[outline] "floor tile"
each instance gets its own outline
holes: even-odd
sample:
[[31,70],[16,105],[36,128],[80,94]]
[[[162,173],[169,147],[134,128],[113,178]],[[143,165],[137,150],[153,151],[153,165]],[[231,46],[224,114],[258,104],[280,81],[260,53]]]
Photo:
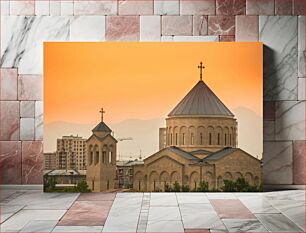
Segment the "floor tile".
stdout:
[[270,200],[270,203],[284,215],[287,217],[297,225],[303,229],[304,231],[305,229],[305,203],[304,201],[286,200]]
[[126,207],[119,206],[115,206],[113,205],[110,211],[107,219],[103,228],[102,232],[131,232],[135,233],[137,229],[137,226],[141,207],[139,206],[141,205],[135,206],[124,206]]
[[59,209],[68,209],[72,205],[79,195],[78,193],[44,193],[40,191],[38,192],[34,191],[36,192],[28,192],[16,198],[9,202],[9,204],[17,205],[24,204],[26,205],[24,209],[39,209],[44,210],[48,209],[52,210]]
[[280,211],[276,209],[265,199],[261,197],[252,196],[250,197],[240,197],[239,200],[253,213],[280,213]]
[[147,227],[146,233],[163,232],[163,233],[167,232],[184,233],[184,229],[181,221],[149,221]]
[[112,204],[112,201],[76,201],[61,220],[60,221],[58,225],[65,226],[85,226],[83,225],[93,226],[104,225],[105,222]]
[[52,231],[56,225],[58,221],[56,220],[51,221],[51,220],[35,220],[31,221],[26,225],[22,228],[20,232],[52,232]]
[[181,217],[180,212],[178,207],[166,206],[168,207],[150,207],[149,211],[148,220],[151,221],[166,221],[177,220],[181,220]]
[[102,193],[96,192],[98,193],[81,193],[77,200],[80,201],[113,201],[115,199],[116,195],[115,193]]
[[272,232],[302,232],[304,231],[300,228],[290,220],[288,218],[281,214],[256,214],[256,216],[260,222],[264,225],[265,228]]
[[206,193],[206,194],[209,200],[210,199],[236,199],[236,196],[232,193],[225,193],[219,192],[221,193]]
[[80,232],[81,233],[93,232],[94,233],[101,232],[103,228],[103,226],[56,226],[53,230],[52,232],[57,233],[67,232],[76,233]]
[[0,216],[1,220],[1,224],[3,222],[19,211],[25,206],[23,205],[13,205],[5,204],[1,204],[0,208],[1,212]]
[[242,204],[240,200],[236,199],[230,200],[232,199],[211,199],[210,201],[221,219],[227,218],[230,219],[256,219],[254,215]]
[[14,232],[19,231],[31,221],[36,220],[58,220],[65,214],[66,210],[22,210],[17,213],[4,222],[1,226],[1,230],[4,232]]
[[208,229],[199,229],[193,228],[195,229],[185,229],[185,233],[210,233],[210,230]]
[[177,206],[178,204],[177,199],[175,193],[152,193],[151,195],[150,206]]
[[182,203],[210,203],[207,197],[204,193],[190,193],[192,194],[186,193],[177,193],[176,196],[177,196],[177,200],[179,204]]
[[249,220],[231,219],[223,219],[223,222],[229,231],[230,232],[270,232],[257,220]]

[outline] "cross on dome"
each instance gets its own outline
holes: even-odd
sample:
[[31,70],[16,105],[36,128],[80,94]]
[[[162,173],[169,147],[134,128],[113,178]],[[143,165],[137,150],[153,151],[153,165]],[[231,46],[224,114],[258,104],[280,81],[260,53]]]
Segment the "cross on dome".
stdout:
[[200,69],[200,79],[202,82],[202,70],[205,68],[202,64],[204,63],[200,62],[200,66],[197,67]]
[[101,122],[103,122],[103,117],[104,113],[106,113],[102,107],[100,111],[99,111],[101,114]]

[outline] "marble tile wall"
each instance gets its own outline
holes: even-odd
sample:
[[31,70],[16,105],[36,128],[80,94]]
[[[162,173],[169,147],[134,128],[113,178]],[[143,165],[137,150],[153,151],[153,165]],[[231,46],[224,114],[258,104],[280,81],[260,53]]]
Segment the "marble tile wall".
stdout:
[[[43,131],[43,41],[161,41],[166,42],[175,41],[218,41],[222,42],[233,41],[261,41],[264,45],[264,160],[264,184],[305,184],[304,180],[299,174],[304,174],[303,167],[305,136],[305,1],[301,0],[141,0],[93,0],[89,1],[79,0],[1,0],[1,37],[0,116],[0,166],[7,171],[1,183],[41,183]],[[282,148],[281,152],[273,147]]]

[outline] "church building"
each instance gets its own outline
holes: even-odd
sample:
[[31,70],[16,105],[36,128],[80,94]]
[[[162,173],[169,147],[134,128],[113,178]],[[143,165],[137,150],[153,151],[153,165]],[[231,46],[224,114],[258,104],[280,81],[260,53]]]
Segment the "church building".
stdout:
[[101,112],[101,121],[92,131],[92,135],[88,138],[87,143],[87,165],[86,180],[89,188],[94,192],[98,192],[103,191],[109,189],[114,189],[116,185],[116,151],[117,141],[112,135],[112,130],[104,123],[103,119],[103,115],[105,112],[102,107]]
[[202,79],[202,71],[203,67],[201,62],[199,67],[200,71],[200,80],[169,114],[166,120],[166,127],[160,129],[160,137],[159,142],[160,150],[144,160],[144,164],[134,166],[134,176],[133,187],[135,190],[148,191],[164,190],[166,184],[171,185],[177,182],[181,185],[188,185],[191,190],[197,188],[200,182],[204,181],[208,182],[209,189],[220,189],[223,185],[223,180],[235,180],[240,177],[244,178],[252,185],[256,185],[260,184],[261,178],[261,165],[258,159],[237,147],[238,143],[237,121],[234,115],[222,102],[206,84]]

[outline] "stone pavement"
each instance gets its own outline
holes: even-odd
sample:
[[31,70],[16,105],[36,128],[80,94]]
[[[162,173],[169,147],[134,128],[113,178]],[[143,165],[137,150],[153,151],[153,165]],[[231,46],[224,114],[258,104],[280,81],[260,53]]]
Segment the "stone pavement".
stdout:
[[1,190],[1,232],[167,232],[171,233],[178,232],[280,232],[305,232],[305,191],[286,191],[263,193],[130,193],[126,192],[120,193],[43,193],[37,190],[6,190]]

